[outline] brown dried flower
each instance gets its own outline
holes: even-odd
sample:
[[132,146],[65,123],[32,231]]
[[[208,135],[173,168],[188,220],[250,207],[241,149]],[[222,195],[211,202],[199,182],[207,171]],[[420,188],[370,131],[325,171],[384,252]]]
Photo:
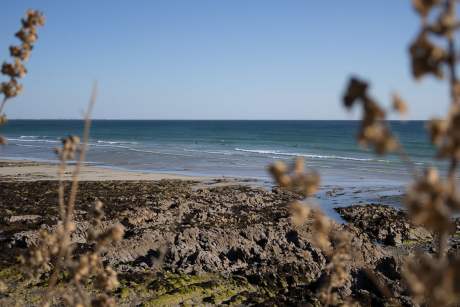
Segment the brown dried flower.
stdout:
[[7,63],[3,63],[1,70],[2,74],[9,76],[11,78],[21,78],[25,76],[27,72],[27,71],[20,59],[16,58],[13,64]]
[[111,297],[110,297],[105,294],[100,294],[102,295],[99,295],[91,301],[91,306],[94,307],[112,307],[116,306],[115,300]]
[[367,94],[368,85],[367,83],[356,78],[351,78],[346,89],[343,99],[344,104],[348,109],[357,103],[361,103],[363,112],[358,138],[360,144],[365,147],[369,145],[372,146],[377,154],[383,154],[395,151],[399,146],[397,141],[383,121],[385,118],[385,111]]
[[80,138],[77,136],[69,136],[63,139],[62,140],[62,148],[58,148],[55,150],[57,155],[58,155],[60,160],[64,160],[65,161],[74,159],[75,155],[75,154],[78,150],[80,143]]
[[433,144],[440,145],[448,129],[448,125],[446,120],[435,118],[436,119],[431,119],[427,125],[427,129],[428,129],[430,135],[431,141]]
[[443,158],[449,158],[453,157],[456,159],[460,159],[460,106],[456,104],[453,104],[446,120],[440,119],[432,119],[429,123],[427,127],[429,131],[432,143],[438,146],[438,157]]
[[409,49],[411,60],[412,72],[415,79],[419,79],[426,74],[431,74],[438,78],[443,78],[443,73],[441,65],[445,62],[447,57],[446,53],[443,49],[438,47],[434,43],[430,42],[425,31],[422,31],[421,33],[412,44]]
[[16,79],[12,79],[9,81],[0,83],[0,91],[4,94],[5,100],[16,96],[20,94],[21,93],[23,88],[21,84],[20,85]]
[[407,191],[405,199],[405,203],[409,211],[409,214],[415,224],[424,226],[428,229],[438,233],[449,233],[454,230],[454,226],[451,220],[452,213],[460,207],[457,195],[450,185],[440,179],[437,169],[430,168],[425,171],[425,175],[418,179]]
[[[37,26],[44,26],[45,20],[41,12],[32,10],[28,10],[24,19],[22,19],[22,28],[15,34],[23,43],[19,46],[10,46],[10,53],[14,60],[14,63],[3,63],[1,71],[2,73],[11,79],[7,82],[3,82],[0,88],[0,92],[4,94],[5,100],[12,97],[17,96],[23,87],[18,83],[17,78],[21,78],[25,76],[27,72],[24,66],[24,61],[28,60],[29,56],[34,44],[38,37],[37,34]],[[2,110],[0,108],[0,115]]]
[[367,92],[368,85],[367,83],[356,78],[352,77],[349,82],[346,92],[343,98],[344,104],[347,108],[348,108],[352,107],[355,102],[356,101],[364,98]]
[[422,17],[426,17],[432,8],[442,2],[439,0],[412,0],[412,3],[415,9]]
[[0,294],[3,294],[7,292],[8,291],[8,287],[5,283],[0,280]]
[[117,278],[117,274],[112,268],[108,267],[107,267],[99,274],[98,275],[96,279],[96,287],[104,291],[109,292],[119,287],[119,282]]
[[392,97],[392,106],[395,111],[401,114],[406,114],[408,110],[407,104],[399,95],[395,93]]
[[326,254],[330,254],[332,246],[331,247],[330,237],[332,228],[332,224],[330,219],[324,215],[321,211],[316,210],[312,212],[312,217],[314,221],[313,226],[314,231],[315,235],[314,234],[313,240],[314,244],[319,248]]
[[[3,63],[1,69],[1,73],[9,78],[9,80],[0,83],[0,94],[3,94],[3,98],[0,102],[0,115],[3,123],[6,117],[3,113],[3,109],[7,101],[8,100],[18,95],[22,92],[22,85],[16,80],[23,77],[28,73],[23,63],[30,57],[30,53],[33,47],[33,43],[37,40],[37,26],[44,26],[45,20],[41,12],[32,10],[28,10],[24,19],[22,19],[22,27],[16,35],[22,42],[21,46],[10,46],[10,53],[13,58],[13,63]],[[0,136],[0,145],[6,144],[6,140]]]
[[293,166],[289,168],[284,162],[278,161],[273,164],[269,168],[270,172],[279,185],[281,187],[300,194],[306,197],[314,194],[318,190],[320,178],[317,172],[313,171],[305,172],[304,160],[301,158],[297,158]]
[[294,225],[301,225],[306,221],[309,216],[311,212],[311,208],[309,206],[298,201],[293,201],[289,206],[289,211],[291,219]]
[[452,259],[437,259],[425,254],[419,254],[406,260],[403,270],[403,275],[409,287],[416,302],[425,306],[457,306],[460,302],[460,259],[456,257]]

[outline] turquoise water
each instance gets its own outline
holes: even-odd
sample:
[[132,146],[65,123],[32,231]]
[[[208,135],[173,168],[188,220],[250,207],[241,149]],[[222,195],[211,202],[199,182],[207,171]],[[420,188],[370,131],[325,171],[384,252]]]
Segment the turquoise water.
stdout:
[[[321,172],[324,182],[331,184],[361,184],[380,183],[397,184],[407,181],[410,175],[406,166],[395,155],[385,156],[378,156],[357,146],[355,139],[359,122],[353,121],[190,121],[154,120],[150,121],[138,120],[94,120],[91,132],[90,147],[87,160],[97,165],[152,172],[167,172],[191,175],[234,176],[268,179],[266,166],[275,160],[291,160],[296,156],[304,157],[308,165]],[[1,133],[7,137],[9,144],[0,148],[0,158],[55,160],[53,149],[60,145],[60,138],[70,134],[81,135],[83,122],[76,120],[12,120],[0,129]],[[431,164],[434,151],[429,142],[422,121],[410,121],[404,122],[394,121],[390,123],[394,132],[402,141],[417,167],[423,168]]]

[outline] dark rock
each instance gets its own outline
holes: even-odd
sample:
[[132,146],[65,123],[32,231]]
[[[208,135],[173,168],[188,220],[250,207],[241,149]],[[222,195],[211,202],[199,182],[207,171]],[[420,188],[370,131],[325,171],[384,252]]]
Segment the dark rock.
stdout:
[[342,218],[361,229],[371,238],[383,244],[392,246],[401,245],[405,241],[411,241],[430,242],[433,238],[431,234],[423,228],[411,225],[408,216],[404,211],[398,210],[393,207],[385,205],[370,204],[368,205],[356,205],[348,207],[335,208]]

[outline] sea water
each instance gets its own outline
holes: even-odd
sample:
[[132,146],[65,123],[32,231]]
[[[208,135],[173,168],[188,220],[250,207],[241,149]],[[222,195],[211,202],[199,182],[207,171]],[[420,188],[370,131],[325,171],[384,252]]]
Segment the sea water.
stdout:
[[[402,184],[410,179],[410,168],[396,155],[379,156],[357,145],[356,137],[360,123],[356,121],[305,121],[259,120],[93,120],[92,124],[87,161],[96,165],[136,171],[183,174],[188,175],[223,176],[253,178],[269,181],[267,166],[276,160],[291,161],[298,156],[305,158],[307,166],[320,172],[323,184],[340,185],[348,186]],[[0,134],[7,138],[8,145],[0,147],[0,159],[25,159],[55,161],[54,148],[60,146],[61,138],[70,135],[82,135],[83,122],[79,120],[10,120],[7,125],[0,127]],[[436,150],[430,145],[424,121],[390,121],[390,125],[393,132],[402,142],[414,165],[421,170],[433,164],[445,169],[445,162],[432,160]]]

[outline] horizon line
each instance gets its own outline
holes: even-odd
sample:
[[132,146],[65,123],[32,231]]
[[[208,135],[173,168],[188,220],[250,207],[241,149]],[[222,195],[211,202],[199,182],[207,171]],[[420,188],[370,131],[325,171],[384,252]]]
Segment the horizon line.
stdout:
[[[92,118],[91,121],[154,121],[355,121],[357,122],[362,120],[360,119],[182,119],[178,118],[164,119],[159,119],[155,118],[151,119],[144,119],[140,118],[136,119],[124,118]],[[84,121],[84,118],[9,118],[8,121],[19,120],[37,120],[35,121],[44,120],[73,120]],[[430,119],[388,119],[384,121],[400,121],[404,122],[411,121],[426,121]]]

